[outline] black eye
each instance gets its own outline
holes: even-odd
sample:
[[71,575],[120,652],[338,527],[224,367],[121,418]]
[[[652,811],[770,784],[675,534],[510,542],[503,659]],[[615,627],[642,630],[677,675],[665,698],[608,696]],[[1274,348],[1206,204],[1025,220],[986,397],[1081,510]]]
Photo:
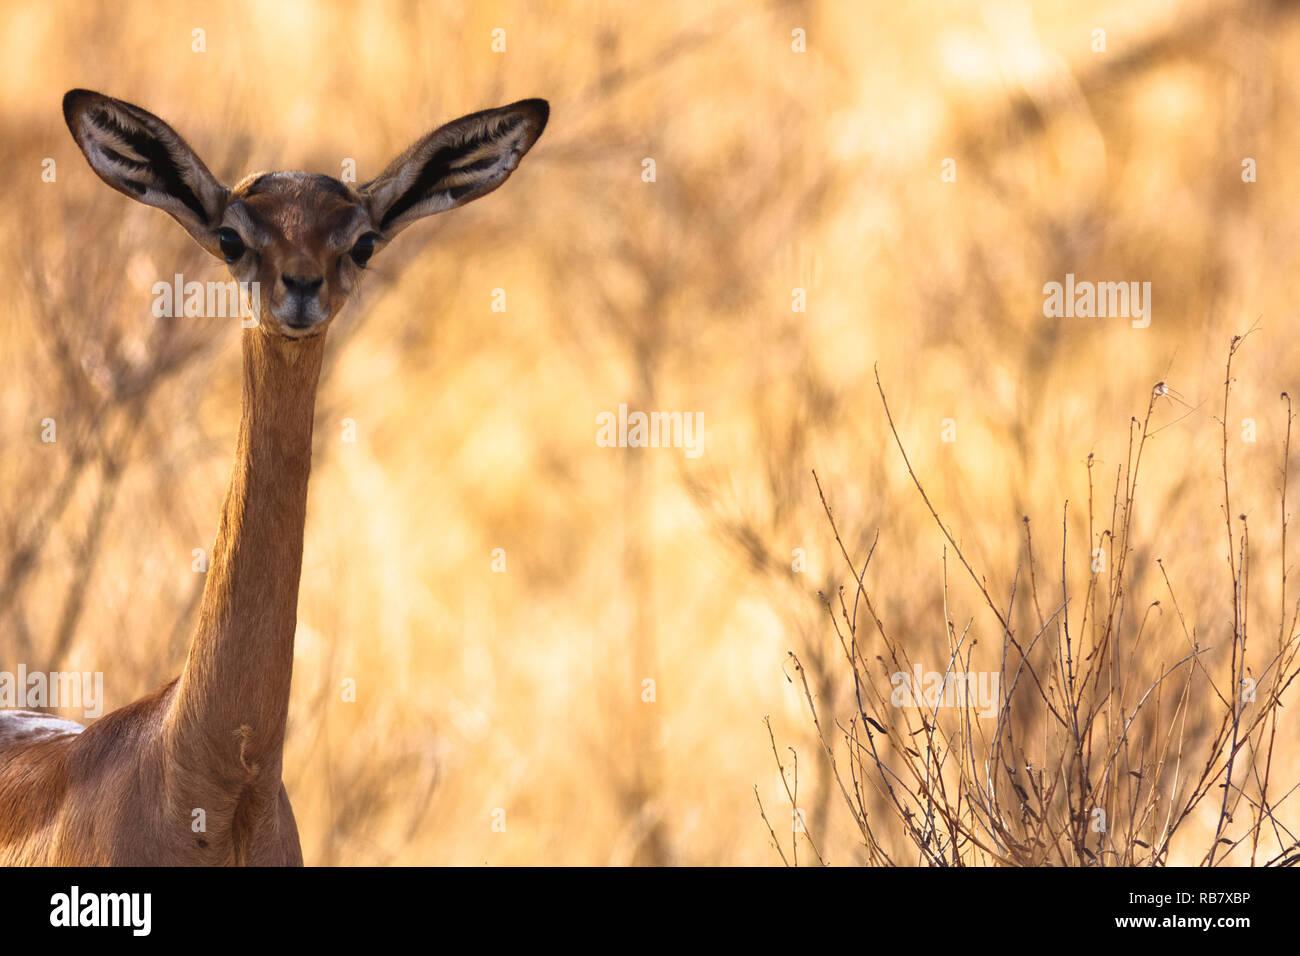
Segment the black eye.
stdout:
[[219,231],[218,238],[221,251],[227,263],[232,264],[244,254],[246,247],[241,237],[232,228],[224,227]]
[[359,266],[364,268],[374,251],[376,241],[379,237],[373,233],[367,233],[358,239],[350,253],[352,259]]

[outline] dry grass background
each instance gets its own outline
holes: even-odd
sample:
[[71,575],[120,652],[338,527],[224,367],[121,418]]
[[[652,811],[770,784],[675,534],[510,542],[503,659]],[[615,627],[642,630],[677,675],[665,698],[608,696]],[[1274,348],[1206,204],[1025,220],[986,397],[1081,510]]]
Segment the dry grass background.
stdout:
[[[361,296],[332,331],[319,403],[285,773],[309,864],[776,863],[753,797],[785,799],[763,718],[801,754],[801,808],[830,862],[866,859],[853,818],[840,804],[785,654],[799,653],[821,707],[847,707],[853,684],[818,596],[848,582],[810,474],[816,467],[855,559],[880,531],[867,580],[880,615],[930,668],[947,662],[941,536],[897,456],[874,385],[876,364],[915,470],[993,595],[1027,569],[1022,516],[1030,516],[1041,575],[1059,561],[1062,504],[1070,499],[1070,540],[1088,542],[1086,456],[1112,481],[1156,381],[1167,381],[1191,406],[1160,402],[1133,524],[1131,614],[1166,596],[1157,556],[1222,674],[1233,628],[1216,419],[1229,338],[1258,323],[1235,363],[1234,412],[1257,420],[1258,442],[1230,441],[1235,510],[1251,520],[1251,616],[1265,634],[1279,630],[1279,496],[1287,389],[1296,390],[1297,130],[1300,12],[1283,2],[799,3],[627,6],[591,3],[4,3],[1,145],[7,189],[0,216],[0,615],[0,666],[103,670],[109,706],[125,704],[177,673],[199,587],[190,552],[211,546],[238,419],[237,331],[232,323],[152,319],[149,286],[178,272],[204,281],[225,276],[170,219],[111,192],[85,166],[58,112],[64,90],[83,85],[142,105],[171,122],[228,182],[253,169],[300,168],[336,174],[349,156],[364,180],[431,126],[475,109],[536,95],[552,101],[548,131],[507,187],[481,202],[407,231],[376,263]],[[1069,273],[1095,280],[1151,281],[1155,316],[1145,331],[1118,319],[1043,319],[1042,284]],[[706,453],[596,448],[595,416],[618,406],[704,412]],[[971,582],[950,576],[950,600],[976,618],[975,666],[996,668],[997,630],[979,615]],[[1143,657],[1172,664],[1187,648],[1173,615],[1156,608]],[[1283,792],[1300,778],[1295,718],[1284,709],[1273,769]],[[44,417],[58,420],[59,442],[38,441]],[[1087,548],[1071,554],[1071,575],[1088,575]],[[791,288],[807,289],[807,313],[791,312]],[[1259,182],[1241,183],[1246,156],[1258,161]],[[508,572],[491,573],[492,549],[505,548]],[[807,572],[790,573],[792,549],[807,551]],[[790,50],[794,28],[807,30],[808,53]],[[506,29],[507,53],[490,50],[493,28]],[[957,182],[940,181],[943,158],[956,159]],[[955,418],[958,441],[941,442],[942,419]],[[1091,51],[1092,29],[1106,29],[1107,53]],[[57,161],[57,182],[41,182],[43,158]],[[206,53],[191,52],[192,29],[206,30]],[[657,161],[657,182],[641,181],[644,157]],[[495,288],[507,290],[507,312],[490,311]],[[340,700],[345,678],[357,681],[357,703]],[[656,680],[656,702],[642,702],[642,679]],[[1212,708],[1202,687],[1188,708]]]

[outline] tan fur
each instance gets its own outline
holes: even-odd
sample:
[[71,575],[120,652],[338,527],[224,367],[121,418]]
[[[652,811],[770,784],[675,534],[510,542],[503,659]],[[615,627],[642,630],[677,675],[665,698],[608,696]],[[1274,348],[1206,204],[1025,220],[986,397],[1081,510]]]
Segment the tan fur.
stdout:
[[[79,734],[41,735],[0,746],[0,864],[103,865],[302,864],[302,857],[292,813],[281,779],[281,758],[288,705],[316,387],[325,337],[292,342],[260,326],[243,331],[244,402],[235,463],[192,642],[182,676],[153,695],[108,715]],[[194,832],[195,809],[204,810],[206,832]]]
[[416,218],[453,208],[496,189],[540,135],[549,113],[545,101],[531,100],[463,117],[426,135],[371,183],[357,189],[325,176],[283,172],[248,176],[231,190],[218,182],[180,136],[152,113],[91,91],[73,90],[64,97],[64,119],[97,175],[120,193],[168,212],[205,248],[221,256],[221,234],[237,231],[249,250],[229,264],[236,279],[263,284],[259,325],[242,331],[243,402],[235,462],[190,646],[181,676],[151,695],[111,713],[84,730],[42,714],[0,711],[0,865],[301,865],[299,836],[281,776],[290,687],[316,392],[328,325],[353,292],[363,268],[350,254],[361,235],[371,235],[378,248]]

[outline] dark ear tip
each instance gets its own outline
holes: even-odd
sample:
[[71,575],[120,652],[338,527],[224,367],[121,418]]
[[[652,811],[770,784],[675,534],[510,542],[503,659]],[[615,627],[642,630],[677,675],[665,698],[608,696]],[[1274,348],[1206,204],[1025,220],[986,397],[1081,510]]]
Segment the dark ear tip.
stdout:
[[65,93],[62,102],[62,111],[66,122],[70,125],[74,114],[80,104],[91,98],[99,95],[90,90],[75,88]]
[[550,108],[548,101],[540,98],[531,98],[519,102],[516,106],[533,114],[534,120],[537,125],[537,135],[539,136],[546,126],[549,118]]

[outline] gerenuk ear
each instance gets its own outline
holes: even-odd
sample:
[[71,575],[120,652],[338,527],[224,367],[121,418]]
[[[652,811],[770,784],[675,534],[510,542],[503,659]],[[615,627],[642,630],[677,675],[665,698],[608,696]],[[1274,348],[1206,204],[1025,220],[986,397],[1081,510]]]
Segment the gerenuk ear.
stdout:
[[168,212],[209,252],[221,256],[216,234],[229,196],[229,189],[218,181],[188,144],[164,121],[137,106],[88,90],[74,89],[63,96],[63,113],[71,133],[97,175],[115,189],[136,200]]
[[485,195],[502,184],[541,135],[550,113],[546,100],[528,99],[503,107],[470,114],[453,121],[426,135],[390,164],[382,175],[360,188],[376,230],[387,239],[419,218],[452,209]]

